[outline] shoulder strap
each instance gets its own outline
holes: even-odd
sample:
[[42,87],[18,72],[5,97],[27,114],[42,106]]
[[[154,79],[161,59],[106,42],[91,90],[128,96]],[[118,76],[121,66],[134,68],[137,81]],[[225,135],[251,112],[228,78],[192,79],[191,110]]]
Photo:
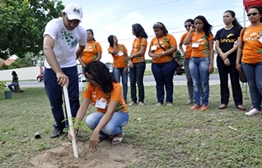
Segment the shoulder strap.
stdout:
[[244,27],[242,33],[242,42],[244,43],[243,39],[246,28],[247,27]]

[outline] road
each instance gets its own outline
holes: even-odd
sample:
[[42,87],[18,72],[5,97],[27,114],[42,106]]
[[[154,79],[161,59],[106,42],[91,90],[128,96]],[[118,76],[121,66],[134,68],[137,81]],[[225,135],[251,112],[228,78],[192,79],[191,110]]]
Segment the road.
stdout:
[[[44,82],[30,81],[21,81],[20,83],[20,87],[23,88],[29,88],[40,87],[44,87]],[[173,81],[174,81],[174,85],[186,85],[186,77],[185,75],[182,75],[178,76],[174,76]],[[219,75],[217,74],[212,74],[210,75],[210,79],[209,81],[210,85],[217,84],[219,84]],[[155,81],[153,76],[145,76],[144,79],[144,85],[155,85]]]

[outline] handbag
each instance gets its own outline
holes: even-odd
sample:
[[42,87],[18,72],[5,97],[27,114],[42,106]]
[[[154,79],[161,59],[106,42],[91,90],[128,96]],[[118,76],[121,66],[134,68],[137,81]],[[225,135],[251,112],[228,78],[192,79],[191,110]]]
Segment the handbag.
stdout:
[[[178,59],[174,58],[172,54],[170,55],[169,56],[175,61],[176,65],[176,71],[178,71],[182,69],[182,64]],[[158,39],[158,45],[165,51],[167,50],[161,46],[159,42],[159,37]]]
[[244,83],[247,82],[246,76],[245,75],[241,67],[242,72],[239,72],[239,77],[240,81]]
[[[240,81],[244,83],[248,81],[247,80],[246,77],[242,68],[241,69],[242,72],[239,72],[239,77]],[[244,48],[244,43],[243,38],[246,28],[243,28],[242,34],[242,38],[243,46]]]

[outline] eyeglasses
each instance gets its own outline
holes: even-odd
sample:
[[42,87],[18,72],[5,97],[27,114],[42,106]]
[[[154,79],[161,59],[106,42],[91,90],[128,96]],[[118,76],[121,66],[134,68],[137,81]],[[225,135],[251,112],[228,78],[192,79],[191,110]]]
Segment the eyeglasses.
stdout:
[[183,27],[187,28],[185,27],[191,27],[191,23],[190,25],[186,25]]
[[163,25],[159,22],[157,22],[153,25],[159,27],[163,27]]
[[259,13],[253,12],[255,13],[250,13],[246,15],[249,17],[252,15],[254,16],[258,14]]

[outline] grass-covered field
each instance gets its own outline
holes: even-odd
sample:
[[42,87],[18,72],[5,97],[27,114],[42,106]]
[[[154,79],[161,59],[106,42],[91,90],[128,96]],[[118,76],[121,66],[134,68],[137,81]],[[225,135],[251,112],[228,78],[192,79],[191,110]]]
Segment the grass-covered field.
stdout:
[[[262,167],[262,138],[261,115],[246,117],[243,112],[237,110],[234,105],[232,97],[227,109],[223,110],[217,109],[220,102],[219,85],[211,85],[209,108],[206,112],[199,111],[190,111],[190,105],[185,104],[187,100],[187,91],[186,86],[176,86],[174,92],[174,105],[168,108],[165,104],[160,107],[155,106],[156,100],[155,86],[145,86],[146,91],[145,107],[135,106],[129,107],[130,115],[129,124],[124,128],[125,132],[125,136],[124,143],[132,144],[135,147],[141,149],[143,155],[139,162],[134,163],[129,167],[219,167]],[[18,165],[24,167],[29,167],[28,161],[32,157],[45,150],[53,148],[60,145],[62,141],[67,141],[66,137],[52,140],[49,137],[53,130],[53,119],[45,92],[43,88],[30,88],[19,94],[13,94],[12,99],[4,99],[4,95],[0,93],[0,167],[18,167]],[[35,132],[40,132],[42,137],[41,141],[34,139]],[[250,99],[244,101],[245,107],[250,108]],[[87,130],[81,130],[81,133],[90,134]],[[131,96],[128,96],[129,101]]]

